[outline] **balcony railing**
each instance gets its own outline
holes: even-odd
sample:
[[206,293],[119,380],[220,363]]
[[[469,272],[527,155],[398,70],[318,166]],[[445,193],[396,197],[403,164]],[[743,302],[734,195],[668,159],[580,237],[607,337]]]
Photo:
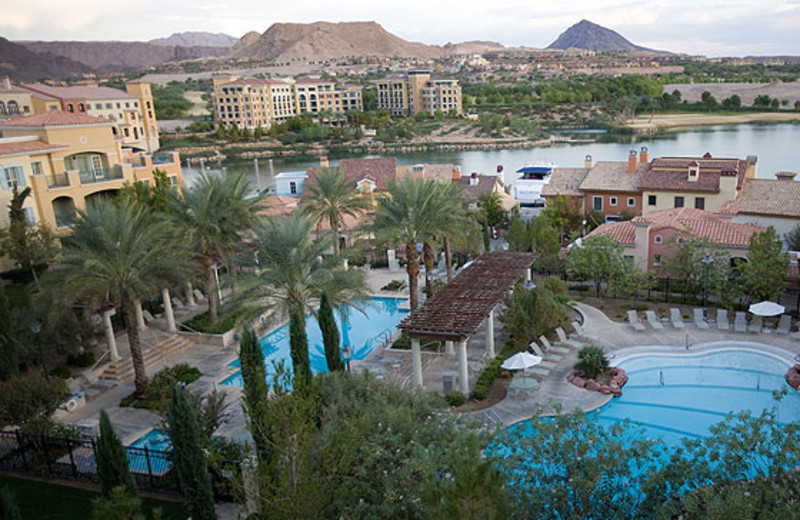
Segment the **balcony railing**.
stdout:
[[174,162],[172,153],[153,153],[152,156],[152,165],[163,164],[170,164]]
[[62,173],[58,174],[54,173],[46,176],[47,180],[47,184],[48,188],[65,187],[70,186],[69,179],[67,173]]
[[89,184],[113,180],[122,179],[123,177],[121,169],[117,168],[110,169],[103,167],[105,168],[96,168],[86,171],[81,171],[79,172],[81,184]]

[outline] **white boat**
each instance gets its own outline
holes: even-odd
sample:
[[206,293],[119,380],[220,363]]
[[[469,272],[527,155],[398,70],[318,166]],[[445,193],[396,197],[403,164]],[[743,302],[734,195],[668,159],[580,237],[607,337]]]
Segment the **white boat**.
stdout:
[[513,194],[514,198],[519,202],[521,207],[535,207],[544,206],[545,200],[541,194],[543,187],[549,183],[555,164],[539,165],[531,166],[527,165],[516,171],[518,175],[514,183]]

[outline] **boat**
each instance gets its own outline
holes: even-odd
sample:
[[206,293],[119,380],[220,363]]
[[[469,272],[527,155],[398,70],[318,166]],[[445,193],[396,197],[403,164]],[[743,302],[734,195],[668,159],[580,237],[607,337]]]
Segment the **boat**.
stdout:
[[518,175],[514,183],[513,194],[514,198],[519,202],[521,207],[539,207],[544,206],[545,200],[541,194],[543,187],[548,184],[552,175],[555,165],[551,163],[548,165],[527,165],[517,170]]

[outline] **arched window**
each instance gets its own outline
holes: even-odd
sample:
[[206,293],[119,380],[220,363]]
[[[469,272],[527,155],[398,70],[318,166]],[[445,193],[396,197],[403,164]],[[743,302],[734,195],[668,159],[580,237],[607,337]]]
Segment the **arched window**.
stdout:
[[0,115],[6,115],[6,107],[4,102],[0,101]]
[[7,102],[7,109],[8,115],[16,115],[20,114],[19,106],[17,102],[12,100]]
[[69,197],[58,197],[52,201],[54,215],[57,227],[70,227],[74,225],[75,221],[75,208],[73,199]]

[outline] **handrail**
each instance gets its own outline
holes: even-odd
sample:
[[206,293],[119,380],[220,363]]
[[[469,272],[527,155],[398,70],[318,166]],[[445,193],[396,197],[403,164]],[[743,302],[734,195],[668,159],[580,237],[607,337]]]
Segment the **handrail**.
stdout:
[[89,370],[94,371],[100,363],[105,357],[110,355],[110,349],[109,349],[100,356],[93,365],[92,365]]

